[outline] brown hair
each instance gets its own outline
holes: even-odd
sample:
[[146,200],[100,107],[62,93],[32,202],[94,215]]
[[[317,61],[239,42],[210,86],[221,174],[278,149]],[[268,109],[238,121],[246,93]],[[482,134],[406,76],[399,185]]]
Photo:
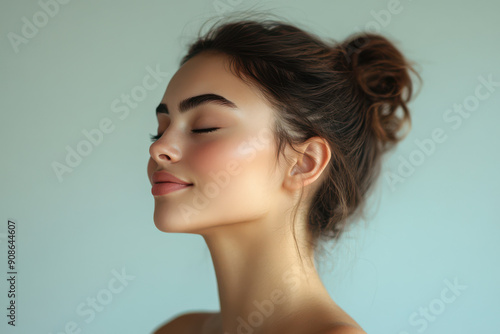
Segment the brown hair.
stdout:
[[[199,53],[210,50],[228,55],[232,72],[243,80],[258,87],[274,108],[276,112],[275,134],[278,148],[277,157],[283,152],[284,142],[292,146],[314,136],[322,137],[329,143],[332,154],[329,164],[323,173],[327,174],[312,199],[308,211],[308,225],[313,236],[312,245],[316,250],[319,239],[338,239],[348,224],[348,218],[353,219],[362,212],[368,192],[380,173],[380,157],[402,138],[396,134],[406,122],[411,128],[411,120],[407,105],[412,94],[411,70],[420,79],[418,74],[393,44],[383,36],[371,33],[358,33],[339,43],[326,43],[318,37],[282,20],[270,20],[242,19],[213,25],[207,33],[190,45],[188,53],[181,59],[181,65]],[[402,110],[402,116],[397,116],[398,109]]]

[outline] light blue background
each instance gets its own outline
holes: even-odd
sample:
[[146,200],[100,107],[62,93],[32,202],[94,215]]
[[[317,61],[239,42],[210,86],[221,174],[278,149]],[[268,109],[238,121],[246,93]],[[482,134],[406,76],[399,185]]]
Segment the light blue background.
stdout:
[[[25,16],[31,23],[42,7],[37,1],[2,2],[0,9],[0,106],[1,188],[0,263],[3,278],[6,273],[6,229],[8,217],[17,220],[18,272],[17,327],[6,326],[7,289],[5,277],[0,281],[1,333],[59,333],[73,320],[84,333],[148,333],[174,315],[195,310],[218,310],[217,286],[209,253],[201,236],[188,234],[165,234],[156,229],[153,222],[154,203],[146,173],[150,133],[157,131],[154,111],[189,44],[206,18],[219,15],[212,0],[171,1],[73,1],[61,6],[36,35],[19,46],[17,54],[7,34],[21,34]],[[457,1],[401,0],[398,13],[381,23],[376,20],[377,13],[388,10],[388,1],[269,1],[243,0],[234,10],[252,7],[282,15],[323,37],[339,40],[367,26],[395,40],[405,55],[416,62],[424,83],[416,100],[411,105],[414,128],[393,154],[387,156],[380,182],[371,201],[373,219],[358,224],[344,239],[322,268],[322,277],[332,296],[368,333],[498,333],[500,268],[497,261],[500,248],[499,199],[500,87],[496,87],[459,126],[442,118],[453,105],[473,102],[479,76],[500,82],[499,54],[500,50],[499,1]],[[72,172],[64,175],[60,183],[51,166],[54,161],[64,162],[67,144],[74,149],[85,137],[81,131],[94,129],[107,117],[115,127]],[[149,66],[170,74],[121,120],[112,110],[111,103],[141,84]],[[419,157],[416,141],[431,138],[433,130],[441,128],[447,137],[423,160],[405,180],[391,188],[385,177],[389,171],[396,173],[403,160]],[[114,270],[122,271],[134,277],[89,323],[75,309],[88,298],[105,297]],[[422,331],[422,315],[417,326],[408,319],[422,307],[439,307],[442,289],[455,280],[467,287]]]

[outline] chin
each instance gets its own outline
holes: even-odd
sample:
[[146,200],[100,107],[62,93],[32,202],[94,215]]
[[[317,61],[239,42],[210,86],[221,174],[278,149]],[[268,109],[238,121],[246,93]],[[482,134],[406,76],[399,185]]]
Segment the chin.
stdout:
[[177,205],[172,207],[163,203],[159,204],[157,203],[155,208],[153,220],[155,225],[157,229],[163,232],[174,233],[198,233],[199,230],[203,228],[203,227],[199,220],[199,215],[190,215],[183,213],[179,209]]
[[157,229],[163,232],[176,233],[189,233],[192,229],[193,225],[188,223],[179,216],[178,215],[170,214],[159,213],[158,210],[155,210],[153,221]]

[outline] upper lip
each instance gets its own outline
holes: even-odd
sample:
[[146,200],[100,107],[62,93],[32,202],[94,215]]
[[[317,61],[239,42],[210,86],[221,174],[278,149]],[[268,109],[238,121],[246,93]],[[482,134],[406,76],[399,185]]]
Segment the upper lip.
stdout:
[[182,184],[191,185],[191,184],[180,179],[165,171],[157,171],[153,173],[152,177],[153,183],[163,183],[167,182],[174,183]]

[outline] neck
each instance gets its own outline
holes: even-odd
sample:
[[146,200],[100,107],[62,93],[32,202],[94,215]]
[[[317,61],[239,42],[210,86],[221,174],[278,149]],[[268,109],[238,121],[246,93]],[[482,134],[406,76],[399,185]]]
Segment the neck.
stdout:
[[[277,227],[275,216],[264,219],[220,226],[202,234],[211,253],[217,280],[220,303],[220,316],[224,333],[239,333],[247,326],[246,332],[257,333],[264,330],[266,323],[278,323],[313,301],[330,299],[328,293],[315,269],[313,252],[303,242],[298,244],[300,256],[289,226],[284,223]],[[298,242],[307,236],[303,231],[296,231]]]

